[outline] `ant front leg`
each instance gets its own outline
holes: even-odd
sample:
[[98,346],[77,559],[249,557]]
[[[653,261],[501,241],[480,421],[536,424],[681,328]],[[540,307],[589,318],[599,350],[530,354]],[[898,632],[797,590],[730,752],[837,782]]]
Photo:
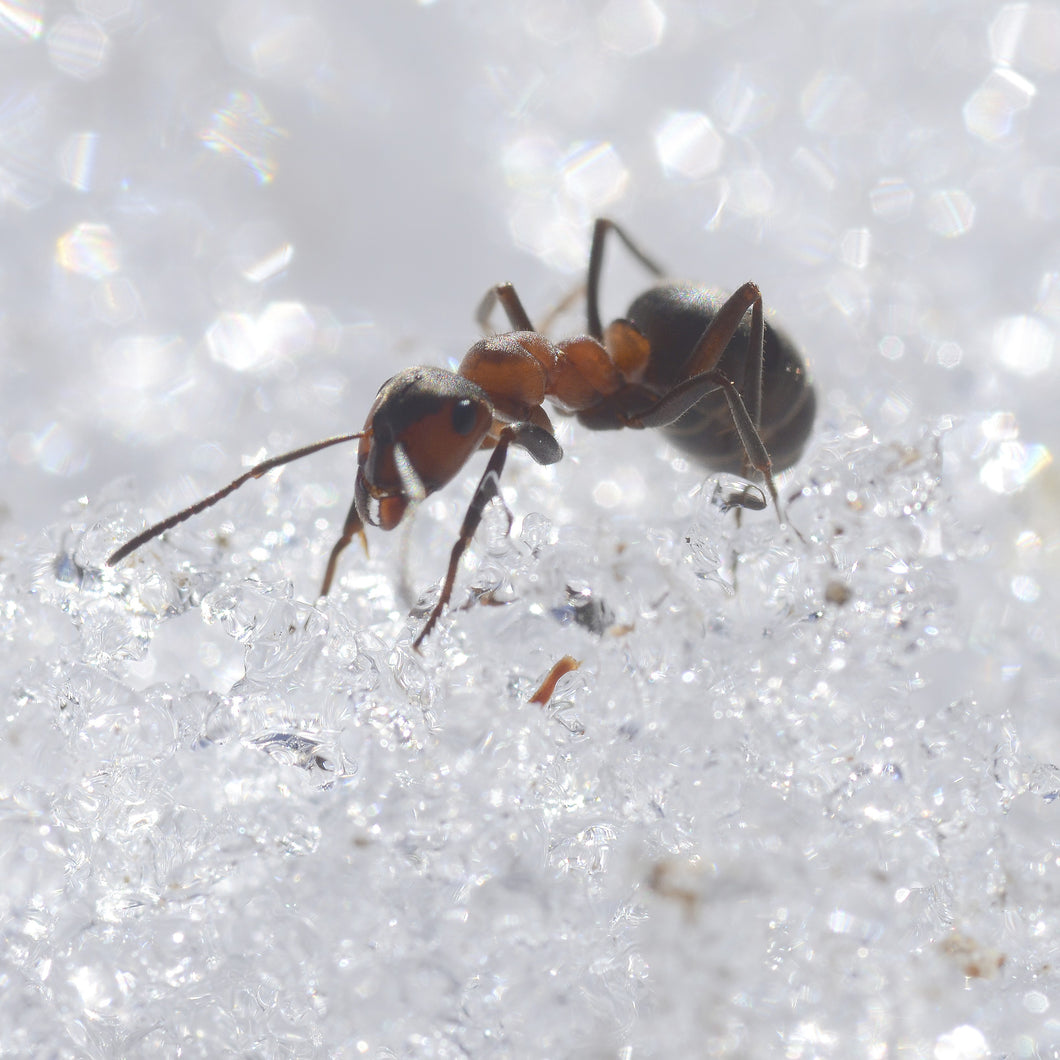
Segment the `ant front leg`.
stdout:
[[[359,499],[359,492],[363,487],[363,472],[359,471],[358,481],[354,498],[344,524],[342,533],[330,554],[319,597],[327,596],[331,586],[339,557],[355,536],[360,536],[366,555],[368,549]],[[424,485],[414,467],[404,446],[399,441],[393,444],[393,459],[402,484],[402,498],[407,502],[402,518],[407,519],[426,496]]]
[[367,540],[364,529],[364,524],[357,507],[356,498],[351,505],[350,509],[345,521],[341,536],[335,544],[330,554],[325,573],[319,593],[319,597],[324,597],[328,595],[334,576],[339,557],[355,536],[359,535],[367,554]]
[[481,521],[484,510],[489,501],[500,496],[500,476],[503,470],[510,444],[515,444],[527,450],[537,463],[544,464],[555,463],[563,457],[562,449],[551,433],[538,425],[530,423],[515,423],[503,428],[465,515],[458,538],[452,549],[449,564],[439,597],[432,609],[423,628],[411,646],[418,652],[423,641],[431,632],[451,597],[459,564],[471,542]]

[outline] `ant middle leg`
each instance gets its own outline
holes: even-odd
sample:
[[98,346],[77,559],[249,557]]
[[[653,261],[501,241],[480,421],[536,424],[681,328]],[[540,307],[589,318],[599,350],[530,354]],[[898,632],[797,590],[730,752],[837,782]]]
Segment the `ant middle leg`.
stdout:
[[734,383],[715,369],[704,371],[683,380],[637,415],[625,417],[625,425],[636,428],[662,427],[673,423],[711,393],[720,389],[726,398],[731,416],[745,454],[748,465],[763,477],[781,522],[783,518],[772,474],[772,461],[742,397]]
[[[732,419],[745,453],[746,465],[763,477],[781,524],[784,518],[772,473],[772,461],[759,431],[764,350],[764,326],[761,292],[754,282],[746,282],[724,302],[700,337],[685,363],[685,377],[635,418],[638,426],[663,426],[673,422],[713,390],[721,389],[727,401]],[[724,352],[736,334],[749,308],[752,316],[746,356],[749,362],[743,393],[716,368]]]
[[[772,462],[760,433],[765,334],[762,296],[757,284],[748,280],[722,304],[691,352],[684,366],[686,378],[672,390],[671,394],[698,378],[710,379],[712,375],[717,375],[729,405],[731,415],[745,453],[745,467],[756,471],[763,477],[780,521],[785,522],[772,474]],[[735,336],[748,310],[752,313],[745,358],[747,363],[742,392],[716,371],[716,367],[729,344]]]

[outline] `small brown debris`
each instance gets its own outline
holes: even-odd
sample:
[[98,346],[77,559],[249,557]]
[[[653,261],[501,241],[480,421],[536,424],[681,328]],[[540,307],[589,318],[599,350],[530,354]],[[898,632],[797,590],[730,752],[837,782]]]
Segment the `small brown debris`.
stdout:
[[569,655],[565,655],[552,667],[537,690],[528,702],[535,703],[543,706],[548,704],[560,679],[567,674],[576,670],[581,666],[580,662]]

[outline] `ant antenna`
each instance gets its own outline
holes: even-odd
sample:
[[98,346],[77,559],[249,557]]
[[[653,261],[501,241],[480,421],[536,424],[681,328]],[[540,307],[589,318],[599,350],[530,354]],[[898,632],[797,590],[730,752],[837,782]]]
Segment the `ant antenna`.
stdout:
[[217,503],[251,479],[259,478],[274,468],[297,460],[333,446],[365,437],[366,431],[329,438],[266,460],[249,469],[224,487],[209,496],[149,527],[115,551],[106,561],[107,567],[115,565],[149,541],[182,522]]

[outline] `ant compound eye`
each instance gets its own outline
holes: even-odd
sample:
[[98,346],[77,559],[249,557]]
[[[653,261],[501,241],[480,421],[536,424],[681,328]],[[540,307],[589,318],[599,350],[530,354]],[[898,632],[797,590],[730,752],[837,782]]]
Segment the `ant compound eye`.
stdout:
[[469,434],[474,428],[478,418],[474,403],[469,399],[465,398],[457,402],[453,408],[452,415],[452,426],[455,432],[462,436]]

